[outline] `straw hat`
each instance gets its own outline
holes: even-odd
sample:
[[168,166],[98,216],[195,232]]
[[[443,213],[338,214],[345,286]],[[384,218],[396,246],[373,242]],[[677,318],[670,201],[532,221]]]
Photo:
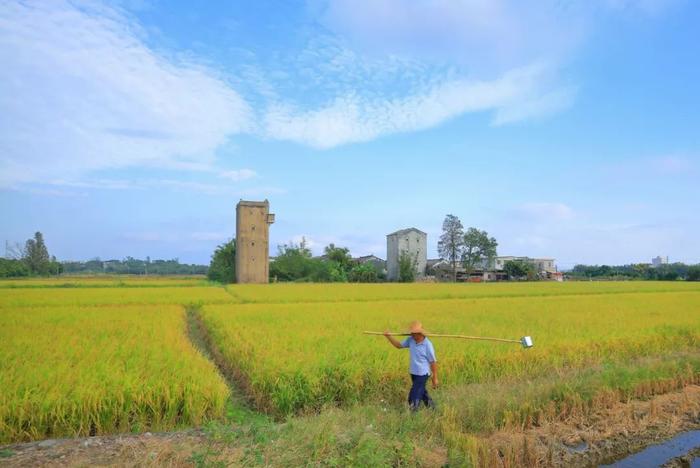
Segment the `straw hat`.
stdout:
[[423,327],[421,321],[414,321],[409,324],[409,329],[408,333],[412,334],[416,333],[423,334],[425,337],[428,333]]

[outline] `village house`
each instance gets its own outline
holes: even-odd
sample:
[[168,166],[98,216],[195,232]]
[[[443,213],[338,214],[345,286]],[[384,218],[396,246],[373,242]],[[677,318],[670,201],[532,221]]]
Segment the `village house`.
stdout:
[[425,275],[427,259],[427,233],[412,227],[400,230],[387,235],[387,280],[396,282],[399,278],[399,261],[402,253],[407,254],[415,266],[415,274],[417,279],[422,279]]

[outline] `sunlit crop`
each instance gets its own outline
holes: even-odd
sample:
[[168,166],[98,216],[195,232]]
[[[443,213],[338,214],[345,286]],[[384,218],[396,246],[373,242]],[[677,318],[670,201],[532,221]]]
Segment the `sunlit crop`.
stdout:
[[[444,385],[488,382],[518,377],[529,378],[622,362],[647,356],[660,356],[696,348],[700,343],[700,289],[697,285],[648,283],[568,284],[484,285],[425,285],[358,287],[352,302],[264,303],[204,306],[202,314],[216,343],[231,362],[246,377],[258,406],[279,414],[317,408],[329,403],[390,399],[396,402],[404,398],[408,358],[405,351],[391,348],[384,337],[362,335],[363,330],[402,330],[411,319],[420,319],[429,331],[519,339],[530,334],[535,340],[535,348],[526,351],[517,345],[434,338]],[[323,295],[349,298],[353,285],[290,285],[283,288],[293,296],[313,298]],[[468,299],[440,299],[363,301],[363,294],[368,291],[388,297],[403,292],[407,297],[430,296],[430,286],[438,299],[446,291],[461,289],[478,297]],[[236,295],[264,301],[262,288],[237,285]],[[279,302],[274,285],[270,300]]]
[[73,288],[78,287],[82,288],[91,287],[175,287],[202,286],[207,284],[206,278],[198,276],[131,276],[127,275],[113,276],[105,275],[103,276],[69,276],[38,278],[12,279],[0,279],[0,289],[9,288]]
[[221,287],[194,287],[139,287],[135,288],[125,287],[63,288],[14,288],[0,289],[0,309],[16,307],[39,306],[69,306],[143,304],[183,304],[195,302],[218,303],[233,302],[237,301]]
[[214,364],[193,347],[187,332],[185,306],[192,303],[193,319],[202,322],[221,364],[237,378],[235,384],[254,401],[256,408],[278,416],[317,411],[327,406],[346,406],[357,402],[403,407],[407,385],[407,351],[392,348],[384,337],[363,335],[361,331],[402,331],[409,321],[418,319],[432,332],[520,339],[524,335],[533,336],[535,347],[526,351],[518,345],[434,337],[443,389],[439,397],[442,434],[474,433],[553,414],[565,414],[566,408],[607,390],[620,397],[644,397],[700,380],[700,284],[685,282],[449,284],[293,284],[214,286],[197,280],[131,279],[80,279],[67,286],[57,280],[31,280],[0,284],[0,441],[18,441],[63,436],[164,429],[197,424],[221,416],[229,392]]
[[489,297],[536,297],[540,296],[616,294],[627,292],[638,294],[642,293],[700,291],[700,286],[691,282],[591,282],[560,282],[527,283],[491,283],[473,284],[467,283],[416,283],[412,284],[398,283],[355,284],[349,283],[325,284],[307,284],[281,283],[265,285],[227,285],[228,291],[242,302],[267,303],[328,302],[346,302],[383,301],[417,299],[463,299]]
[[227,387],[214,366],[195,350],[186,337],[184,312],[181,306],[153,306],[17,308],[0,312],[0,442],[62,436],[100,434],[129,431],[167,429],[177,426],[198,424],[207,419],[220,416],[228,393]]

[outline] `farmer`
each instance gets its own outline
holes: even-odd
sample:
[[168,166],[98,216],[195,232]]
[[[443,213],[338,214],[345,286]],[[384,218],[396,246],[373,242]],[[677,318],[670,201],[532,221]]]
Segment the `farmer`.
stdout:
[[408,396],[408,402],[411,410],[415,411],[419,409],[421,402],[430,408],[434,408],[434,402],[430,397],[426,388],[427,379],[432,376],[432,385],[435,390],[438,386],[437,367],[435,352],[433,345],[430,340],[426,337],[427,332],[423,328],[421,322],[415,321],[410,324],[409,332],[410,336],[401,342],[394,338],[389,331],[385,331],[384,335],[396,349],[409,348],[410,352],[410,373],[412,382],[412,386]]

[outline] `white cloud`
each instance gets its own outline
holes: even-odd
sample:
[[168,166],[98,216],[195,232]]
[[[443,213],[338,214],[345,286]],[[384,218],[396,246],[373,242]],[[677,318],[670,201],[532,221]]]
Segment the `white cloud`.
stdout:
[[0,12],[0,111],[6,118],[0,119],[0,186],[59,178],[74,178],[93,170],[132,166],[170,167],[189,170],[205,168],[212,162],[215,150],[227,141],[230,135],[250,129],[250,111],[245,101],[213,71],[186,59],[165,56],[150,49],[143,41],[144,34],[132,20],[119,11],[97,3],[37,2],[5,2]]
[[308,111],[299,111],[282,104],[270,109],[265,120],[266,133],[274,138],[300,142],[319,148],[327,148],[351,142],[369,141],[381,135],[425,129],[467,112],[495,110],[494,125],[542,115],[561,109],[571,103],[573,96],[572,88],[563,88],[542,96],[542,87],[548,80],[549,69],[541,63],[509,71],[494,81],[454,80],[440,83],[423,92],[394,100],[373,99],[354,94],[335,99],[333,103],[318,110]]
[[639,11],[654,16],[680,0],[607,0],[603,1],[575,0],[540,0],[536,2],[526,2],[519,0],[437,0],[425,1],[403,0],[308,0],[320,19],[327,28],[370,53],[385,53],[415,56],[435,60],[447,60],[469,65],[470,70],[499,67],[510,68],[544,58],[551,60],[565,58],[582,41],[603,14],[630,11]]
[[[241,77],[225,76],[193,59],[149,47],[147,34],[126,12],[95,0],[45,2],[9,0],[0,9],[0,128],[0,187],[55,180],[78,181],[91,172],[126,167],[152,167],[211,172],[216,151],[238,133],[250,133],[267,138],[294,141],[322,149],[355,142],[369,141],[384,135],[426,129],[469,112],[492,112],[491,124],[502,125],[559,112],[572,104],[577,88],[560,81],[558,67],[584,35],[593,9],[586,2],[546,0],[536,6],[510,0],[437,0],[429,2],[407,2],[403,0],[310,0],[326,29],[310,28],[314,39],[298,54],[272,54],[270,63],[240,63]],[[607,0],[608,10],[662,10],[667,3],[660,0]],[[251,168],[219,173],[219,177],[238,182],[257,176]],[[256,112],[230,84],[257,95]],[[189,186],[193,190],[217,192],[191,182],[170,180],[169,185]]]
[[583,8],[575,2],[562,3],[555,0],[544,0],[536,3],[505,0],[442,0],[426,1],[386,0],[311,0],[318,10],[322,21],[328,28],[368,51],[378,51],[434,59],[454,61],[482,69],[488,66],[512,68],[545,56],[552,58],[568,50],[579,41],[584,25]]
[[257,176],[256,172],[250,169],[241,169],[239,170],[234,170],[221,172],[219,175],[220,178],[224,178],[229,179],[236,182],[247,180],[253,178]]

